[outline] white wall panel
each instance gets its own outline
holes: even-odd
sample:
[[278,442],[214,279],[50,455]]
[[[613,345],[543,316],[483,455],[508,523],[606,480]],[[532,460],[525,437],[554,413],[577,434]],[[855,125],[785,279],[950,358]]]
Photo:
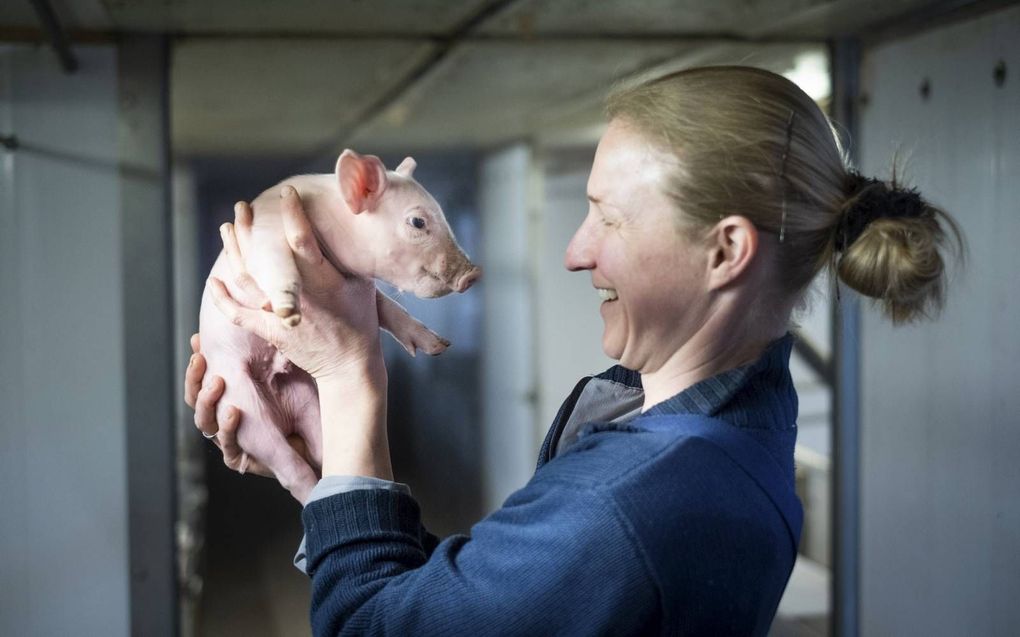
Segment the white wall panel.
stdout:
[[564,268],[565,248],[587,214],[586,186],[594,153],[593,147],[582,151],[550,151],[545,158],[541,205],[542,209],[536,220],[537,230],[533,248],[536,261],[536,309],[539,413],[537,423],[539,435],[544,436],[560,406],[581,377],[605,370],[616,362],[602,352],[603,321],[599,312],[600,301],[592,286],[590,272],[570,272]]
[[[1015,7],[867,50],[862,69],[862,89],[868,100],[861,113],[859,145],[864,172],[886,174],[894,151],[908,155],[908,178],[927,197],[946,208],[960,220],[970,246],[970,266],[951,284],[947,311],[938,323],[894,329],[872,309],[862,316],[861,424],[862,436],[860,627],[864,635],[1011,635],[1020,623],[1020,504],[1020,392],[1016,392],[1020,369],[1020,297],[1018,291],[1020,220],[1020,68],[1020,8]],[[1008,68],[1006,83],[997,87],[992,71],[1000,60]],[[931,92],[923,99],[919,87],[927,80]]]
[[122,277],[117,130],[117,58],[113,47],[75,47],[82,69],[75,75],[64,75],[48,48],[11,46],[0,50],[0,121],[4,134],[16,134],[23,147],[12,154],[1,150],[0,205],[0,495],[0,635],[129,635],[128,532]]
[[527,145],[515,145],[484,157],[480,166],[478,201],[482,224],[483,248],[480,261],[485,273],[481,281],[485,309],[482,352],[483,418],[483,504],[487,512],[498,508],[508,495],[525,484],[531,476],[535,467],[534,428],[534,379],[532,289],[528,265],[528,187],[532,156]]

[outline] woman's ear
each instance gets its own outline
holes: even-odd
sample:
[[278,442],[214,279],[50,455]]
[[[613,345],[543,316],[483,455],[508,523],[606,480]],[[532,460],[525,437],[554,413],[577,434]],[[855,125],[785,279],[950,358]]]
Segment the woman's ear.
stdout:
[[709,234],[708,238],[709,260],[708,264],[709,270],[708,276],[709,290],[715,290],[723,288],[742,277],[752,265],[759,250],[759,232],[752,222],[744,216],[732,215],[720,220]]

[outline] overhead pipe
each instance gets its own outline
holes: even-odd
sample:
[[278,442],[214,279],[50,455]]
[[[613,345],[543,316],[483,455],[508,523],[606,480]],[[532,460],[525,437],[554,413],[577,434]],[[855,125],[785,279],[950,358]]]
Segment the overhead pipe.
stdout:
[[78,62],[70,48],[56,14],[48,0],[29,0],[38,16],[42,27],[59,59],[65,73],[75,73],[78,68]]

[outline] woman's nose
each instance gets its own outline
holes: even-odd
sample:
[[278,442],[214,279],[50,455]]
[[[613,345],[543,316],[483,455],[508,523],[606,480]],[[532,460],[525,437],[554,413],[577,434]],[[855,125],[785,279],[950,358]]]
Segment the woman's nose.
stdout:
[[578,271],[590,269],[594,268],[594,263],[591,237],[589,232],[587,223],[582,223],[567,246],[564,263],[566,268],[570,271]]

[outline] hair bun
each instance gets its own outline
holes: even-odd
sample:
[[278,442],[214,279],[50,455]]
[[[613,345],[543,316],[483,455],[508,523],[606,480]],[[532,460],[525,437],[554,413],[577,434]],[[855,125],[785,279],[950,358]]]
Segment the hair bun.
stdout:
[[855,171],[850,170],[847,177],[847,190],[849,197],[843,209],[842,220],[836,229],[835,245],[836,251],[843,252],[859,238],[869,224],[880,218],[920,218],[926,215],[928,208],[915,188],[899,188],[894,181],[891,187],[881,180],[866,177]]
[[916,189],[898,187],[895,178],[890,184],[852,172],[848,176],[848,197],[836,234],[836,249],[842,253],[834,265],[840,279],[848,286],[864,295],[880,301],[886,314],[896,324],[936,315],[944,304],[945,284],[943,250],[950,239],[956,255],[962,259],[965,251],[962,235],[956,223],[941,210],[921,198]]

